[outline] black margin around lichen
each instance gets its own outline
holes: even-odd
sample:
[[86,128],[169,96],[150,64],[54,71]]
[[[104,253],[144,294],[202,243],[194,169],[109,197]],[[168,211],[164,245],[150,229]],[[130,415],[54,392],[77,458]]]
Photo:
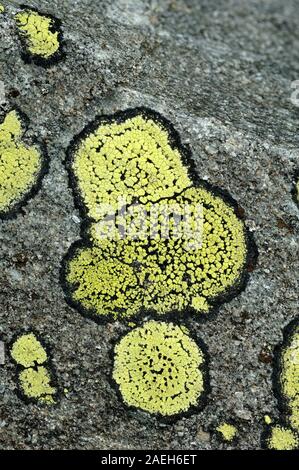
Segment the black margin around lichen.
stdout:
[[[126,335],[135,328],[144,326],[147,322],[153,320],[153,318],[146,320],[142,319],[132,328],[128,327],[126,332],[121,334],[115,339],[110,342],[111,346],[109,352],[109,356],[112,363],[111,371],[108,377],[109,383],[113,390],[115,391],[118,398],[124,411],[131,412],[136,415],[136,419],[141,413],[151,418],[155,418],[159,422],[168,425],[172,425],[177,421],[183,418],[187,418],[202,411],[208,402],[208,397],[211,391],[209,367],[210,363],[210,357],[208,349],[204,341],[187,328],[189,330],[185,334],[191,338],[196,344],[203,354],[204,360],[200,367],[200,371],[203,377],[203,391],[196,405],[190,406],[188,410],[173,415],[165,416],[160,413],[151,413],[138,407],[132,406],[126,404],[121,393],[118,385],[113,378],[115,352],[115,348]],[[176,326],[182,327],[174,319],[169,322],[161,318],[156,322],[167,323],[171,322]]]
[[[215,436],[215,437],[218,442],[224,446],[235,445],[239,442],[240,438],[240,424],[241,420],[240,419],[232,418],[231,417],[227,418],[224,417],[224,413],[222,413],[221,419],[214,419],[212,423],[210,424],[209,429],[210,433]],[[226,424],[234,426],[236,429],[236,435],[230,440],[226,440],[221,432],[216,428],[222,424]]]
[[294,172],[292,180],[292,186],[291,193],[293,200],[299,209],[299,192],[297,189],[297,184],[299,181],[299,169],[298,169]]
[[32,367],[36,370],[38,366],[42,366],[46,367],[50,377],[51,386],[55,387],[56,391],[55,395],[54,393],[55,402],[49,406],[53,407],[57,407],[60,401],[62,396],[61,387],[59,386],[57,376],[58,378],[57,372],[52,360],[53,357],[52,352],[52,348],[49,344],[41,335],[41,334],[34,329],[30,328],[26,328],[26,329],[13,335],[12,338],[7,345],[7,350],[10,358],[12,362],[15,366],[16,370],[14,374],[14,379],[17,386],[16,394],[18,398],[28,405],[33,404],[43,407],[49,407],[46,403],[39,402],[37,398],[31,398],[25,395],[20,384],[19,377],[19,373],[29,368],[25,367],[21,365],[12,357],[11,352],[13,346],[16,341],[23,336],[27,334],[33,334],[47,353],[47,359],[44,363],[40,364],[36,364]]
[[[82,315],[93,320],[99,324],[106,324],[116,319],[111,315],[98,315],[94,309],[87,309],[71,297],[75,287],[72,289],[66,279],[68,264],[78,249],[92,247],[92,242],[88,235],[88,228],[94,220],[88,215],[88,211],[80,194],[78,182],[73,172],[72,167],[74,156],[82,140],[97,130],[98,126],[114,122],[119,124],[140,114],[146,119],[151,119],[160,126],[168,133],[170,146],[178,150],[182,158],[183,165],[187,168],[189,177],[195,187],[204,189],[219,197],[229,206],[233,209],[238,219],[243,219],[243,210],[233,197],[228,192],[201,179],[197,174],[190,146],[182,144],[180,135],[171,122],[158,112],[145,107],[136,107],[117,112],[113,114],[96,116],[94,120],[85,126],[83,130],[73,138],[67,150],[65,162],[69,180],[69,186],[72,190],[75,206],[78,210],[82,220],[81,224],[80,239],[72,244],[61,262],[60,277],[60,282],[65,295],[65,299],[69,306],[75,309]],[[182,322],[192,316],[198,321],[212,319],[218,312],[221,305],[230,301],[245,290],[249,277],[249,272],[253,271],[257,263],[258,251],[253,235],[244,224],[244,232],[246,244],[246,258],[243,270],[236,282],[224,292],[213,299],[209,299],[210,309],[208,313],[198,313],[191,307],[178,311],[173,310],[160,316],[155,310],[140,309],[138,313],[129,317],[120,317],[116,320],[133,322],[138,322],[138,318],[150,316],[156,320],[171,320],[177,323]]]
[[[41,163],[41,167],[39,171],[36,175],[35,181],[30,188],[18,202],[11,204],[9,210],[5,211],[0,211],[0,222],[16,218],[25,205],[38,193],[42,186],[43,179],[49,170],[49,158],[47,148],[45,142],[37,139],[31,139],[30,145],[36,146],[40,152]],[[21,121],[21,125],[24,131],[24,135],[25,135],[30,123],[28,116],[15,105],[4,114],[4,118],[1,120],[0,125],[4,122],[5,118],[10,112],[15,111],[20,119]]]
[[49,30],[54,33],[58,32],[59,49],[49,58],[47,59],[41,57],[37,54],[32,54],[28,51],[28,47],[25,35],[20,32],[16,25],[17,33],[22,47],[21,56],[25,63],[30,64],[34,63],[36,65],[48,68],[54,65],[64,59],[66,55],[62,27],[62,21],[51,14],[42,12],[35,8],[24,4],[23,4],[18,7],[24,11],[37,13],[42,16],[52,20],[51,28],[50,26]]
[[[277,401],[277,408],[279,412],[279,419],[267,426],[261,434],[261,447],[264,449],[271,450],[268,446],[268,440],[270,436],[271,429],[277,425],[285,428],[289,428],[298,434],[298,432],[291,426],[289,421],[290,409],[288,401],[283,392],[281,380],[283,371],[282,360],[282,354],[290,345],[292,336],[299,326],[299,316],[297,316],[283,328],[283,340],[274,347],[273,357],[272,384],[273,394]],[[299,448],[295,450],[299,450]]]

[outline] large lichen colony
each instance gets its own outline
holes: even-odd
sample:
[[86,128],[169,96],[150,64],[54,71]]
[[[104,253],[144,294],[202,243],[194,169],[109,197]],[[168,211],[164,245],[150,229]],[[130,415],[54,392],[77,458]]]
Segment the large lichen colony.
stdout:
[[118,386],[124,401],[129,406],[133,406],[154,414],[158,414],[165,417],[188,411],[190,407],[197,405],[204,392],[204,368],[206,359],[202,350],[185,332],[182,328],[173,324],[155,321],[149,321],[142,326],[134,329],[121,339],[115,348],[115,357],[113,373],[113,378]]
[[[127,319],[144,311],[160,314],[191,312],[197,314],[208,313],[214,306],[237,292],[244,282],[244,274],[248,257],[248,243],[245,229],[229,198],[200,180],[194,181],[190,169],[190,154],[169,122],[153,111],[140,108],[100,119],[77,139],[72,147],[68,164],[77,201],[85,218],[84,239],[72,246],[63,265],[62,278],[69,302],[83,312],[98,318]],[[166,418],[180,415],[200,405],[207,390],[207,356],[203,349],[190,337],[187,328],[168,322],[150,320],[134,329],[120,339],[114,350],[113,380],[126,405]],[[6,115],[0,127],[0,217],[11,216],[31,194],[36,187],[43,167],[43,157],[38,147],[24,143],[25,123],[20,113],[14,109]],[[278,359],[275,384],[285,413],[276,425],[267,414],[264,419],[267,426],[262,443],[272,450],[291,450],[299,448],[299,325],[298,320],[285,337]],[[10,347],[10,355],[17,365],[17,381],[22,397],[40,404],[56,404],[58,395],[50,368],[51,362],[46,349],[34,333],[26,333],[19,336]],[[62,56],[62,50],[60,22],[53,17],[24,6],[15,16],[16,26],[23,45],[24,58],[46,66]],[[230,423],[222,422],[215,429],[224,441],[233,442],[239,430]],[[294,201],[299,202],[299,181],[297,172],[293,190]],[[0,2],[0,14],[6,10]]]
[[22,141],[24,130],[21,117],[17,111],[13,110],[7,114],[2,124],[0,124],[0,215],[6,215],[18,207],[35,186],[42,168],[43,158],[39,149],[33,145],[31,146],[27,145]]
[[[128,318],[144,310],[152,310],[161,315],[173,311],[181,312],[190,309],[197,313],[207,313],[219,299],[241,284],[247,254],[246,237],[243,223],[237,216],[231,204],[201,184],[195,186],[188,172],[185,152],[174,130],[169,128],[157,113],[138,110],[101,120],[95,128],[76,142],[70,157],[70,169],[77,193],[77,197],[89,223],[88,234],[88,244],[83,243],[72,248],[67,258],[64,274],[69,300],[81,310],[99,317]],[[183,217],[187,206],[189,212],[187,217]],[[155,210],[158,215],[153,223]],[[186,219],[190,230],[186,230]],[[172,215],[165,213],[168,208]],[[165,237],[167,226],[170,230]]]
[[281,348],[277,373],[278,384],[276,384],[280,394],[286,410],[286,415],[282,417],[282,424],[275,425],[271,428],[266,440],[267,448],[279,450],[290,450],[299,448],[299,324],[298,321],[287,335],[286,340]]
[[38,403],[50,405],[55,403],[57,399],[57,389],[52,384],[52,379],[49,367],[49,359],[45,349],[34,333],[27,333],[18,337],[12,346],[10,352],[11,356],[18,366],[18,383],[21,393],[24,398]]
[[26,9],[16,14],[16,22],[19,34],[25,46],[26,53],[31,56],[40,59],[45,62],[51,60],[59,54],[61,46],[59,36],[59,29],[57,25],[57,21],[53,18],[31,9]]

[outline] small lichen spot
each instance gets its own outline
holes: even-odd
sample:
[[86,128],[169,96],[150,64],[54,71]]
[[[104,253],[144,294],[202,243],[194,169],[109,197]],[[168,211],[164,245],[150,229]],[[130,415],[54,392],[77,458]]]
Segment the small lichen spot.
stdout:
[[233,425],[228,423],[221,423],[216,429],[216,430],[222,437],[224,441],[230,442],[236,437],[238,432],[237,428]]
[[62,45],[61,44],[61,34],[59,22],[53,17],[31,9],[25,9],[17,13],[15,17],[18,31],[24,47],[25,53],[33,58],[40,59],[41,64],[46,63],[60,58]]
[[11,355],[14,360],[19,364],[26,368],[33,367],[35,363],[39,364],[43,364],[47,359],[47,355],[45,350],[39,341],[33,333],[29,333],[21,336],[15,341],[11,350]]
[[12,345],[10,349],[10,354],[12,358],[21,370],[18,371],[18,385],[22,396],[27,400],[34,401],[41,404],[52,405],[56,403],[57,399],[57,388],[52,385],[52,374],[50,371],[50,359],[46,350],[34,333],[30,332],[19,336]]

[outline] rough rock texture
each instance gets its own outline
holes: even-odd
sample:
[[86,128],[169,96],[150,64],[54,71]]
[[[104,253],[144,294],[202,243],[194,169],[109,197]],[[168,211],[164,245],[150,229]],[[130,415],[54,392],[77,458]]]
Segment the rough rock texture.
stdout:
[[[13,17],[21,2],[3,2],[7,12],[0,15],[0,79],[1,115],[15,104],[31,118],[28,137],[37,136],[47,143],[50,167],[41,190],[14,220],[0,222],[1,267],[0,272],[0,337],[7,344],[15,333],[26,328],[37,329],[51,346],[59,384],[66,390],[58,407],[51,409],[23,403],[15,393],[15,369],[8,357],[0,369],[0,447],[4,449],[133,449],[219,449],[224,448],[259,449],[264,415],[278,416],[277,402],[273,395],[271,377],[271,350],[282,338],[282,328],[298,314],[298,209],[291,197],[292,174],[299,165],[298,136],[299,110],[291,101],[291,82],[299,78],[298,6],[296,0],[247,1],[239,0],[51,0],[27,1],[31,5],[62,19],[65,40],[66,60],[48,69],[23,63]],[[80,220],[75,209],[63,162],[69,141],[96,115],[138,105],[149,106],[169,118],[181,134],[183,142],[191,144],[200,176],[229,191],[245,210],[247,224],[253,230],[260,254],[258,264],[245,291],[231,302],[221,307],[217,317],[201,323],[190,320],[189,325],[207,344],[210,354],[211,393],[206,408],[200,413],[171,425],[163,425],[146,414],[126,411],[108,381],[112,365],[109,353],[112,342],[125,328],[118,322],[102,327],[84,318],[66,304],[59,280],[60,261],[71,243],[79,238]],[[213,431],[219,420],[233,420],[239,429],[239,441],[233,446],[222,443]]]

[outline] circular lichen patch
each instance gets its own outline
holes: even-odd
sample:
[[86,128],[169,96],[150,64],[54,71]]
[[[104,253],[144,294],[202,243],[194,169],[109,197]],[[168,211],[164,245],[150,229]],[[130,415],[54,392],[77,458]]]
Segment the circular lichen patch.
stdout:
[[268,448],[274,450],[293,450],[299,447],[299,437],[297,433],[293,430],[291,428],[287,428],[280,425],[272,427],[270,435],[266,440]]
[[13,345],[11,349],[11,355],[15,362],[20,365],[26,368],[34,366],[36,364],[43,364],[48,359],[47,354],[44,348],[40,342],[33,333],[27,333],[29,334],[24,334],[17,338]]
[[187,335],[184,329],[174,324],[156,321],[149,321],[142,326],[134,329],[121,339],[115,348],[115,355],[113,373],[113,378],[118,387],[125,404],[165,417],[170,417],[187,411],[192,407],[197,406],[205,393],[205,367],[206,357],[203,351],[194,340]]
[[238,433],[237,427],[232,424],[224,422],[220,424],[219,424],[216,430],[224,441],[231,442],[235,439]]

